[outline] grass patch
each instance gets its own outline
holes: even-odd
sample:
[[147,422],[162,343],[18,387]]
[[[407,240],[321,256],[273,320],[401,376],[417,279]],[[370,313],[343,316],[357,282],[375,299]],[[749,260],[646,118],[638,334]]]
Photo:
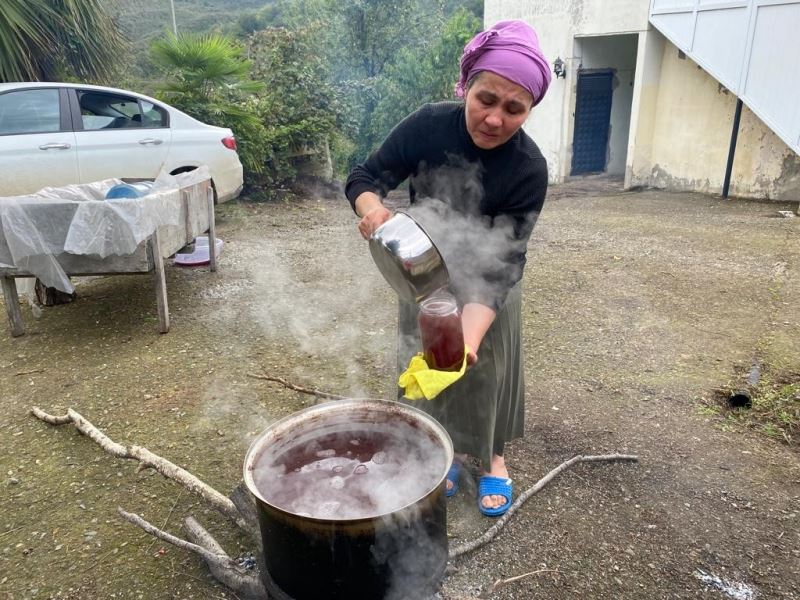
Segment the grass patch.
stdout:
[[729,400],[733,394],[742,390],[741,386],[727,386],[715,391],[711,400],[706,402],[703,408],[704,414],[717,414],[723,419],[722,428],[731,431],[736,425],[758,431],[768,437],[797,448],[800,441],[800,374],[789,374],[775,375],[763,374],[757,385],[746,388],[752,403],[750,407],[732,407]]

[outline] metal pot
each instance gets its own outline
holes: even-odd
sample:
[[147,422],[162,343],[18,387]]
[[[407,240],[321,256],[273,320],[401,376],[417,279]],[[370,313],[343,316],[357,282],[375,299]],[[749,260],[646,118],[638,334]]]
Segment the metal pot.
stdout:
[[[296,600],[341,599],[424,599],[436,593],[444,576],[448,551],[445,496],[446,475],[453,458],[452,442],[443,427],[422,411],[397,402],[374,400],[344,400],[325,403],[297,412],[271,425],[250,446],[244,461],[244,480],[257,505],[265,560],[263,578],[268,591],[277,596]],[[292,468],[295,458],[316,448],[337,445],[330,440],[341,438],[345,445],[359,435],[363,439],[392,439],[401,437],[408,450],[409,464],[406,474],[415,475],[410,465],[412,456],[425,458],[430,484],[422,494],[408,493],[408,486],[394,485],[396,478],[387,480],[389,497],[396,507],[388,512],[344,518],[303,514],[278,502],[276,492]],[[406,455],[394,452],[401,468]]]
[[411,302],[417,302],[433,292],[449,284],[449,275],[445,264],[440,253],[427,233],[412,217],[405,213],[398,212],[374,231],[369,241],[370,251],[378,268],[386,280],[401,298]]

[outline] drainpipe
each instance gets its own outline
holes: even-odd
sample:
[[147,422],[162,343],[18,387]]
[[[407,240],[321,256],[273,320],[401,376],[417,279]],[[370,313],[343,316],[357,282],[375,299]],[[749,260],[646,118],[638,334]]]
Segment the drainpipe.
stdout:
[[733,164],[739,129],[741,115],[743,102],[740,98],[737,98],[732,132],[726,169],[722,193],[722,198],[727,200],[728,196],[731,176]]

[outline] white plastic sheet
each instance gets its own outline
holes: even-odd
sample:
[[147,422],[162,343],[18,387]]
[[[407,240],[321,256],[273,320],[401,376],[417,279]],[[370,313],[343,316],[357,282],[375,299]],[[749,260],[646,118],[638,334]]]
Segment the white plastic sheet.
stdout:
[[0,267],[10,267],[31,273],[47,285],[71,294],[74,290],[69,278],[55,258],[60,254],[88,255],[103,258],[112,255],[126,256],[134,253],[138,245],[161,226],[181,227],[181,189],[209,179],[209,170],[204,166],[193,171],[176,176],[163,173],[158,177],[149,193],[141,198],[105,200],[105,194],[113,186],[123,182],[117,178],[93,183],[43,189],[35,194],[27,196],[0,198]]

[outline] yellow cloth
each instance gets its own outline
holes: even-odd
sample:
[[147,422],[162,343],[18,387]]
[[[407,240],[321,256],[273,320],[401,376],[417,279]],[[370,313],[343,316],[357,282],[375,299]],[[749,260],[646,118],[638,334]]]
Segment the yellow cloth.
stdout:
[[461,367],[459,371],[442,371],[429,368],[423,354],[419,353],[412,357],[406,371],[399,376],[398,386],[404,389],[404,397],[410,400],[433,399],[446,388],[462,377],[466,370],[469,348],[465,346],[464,357]]

